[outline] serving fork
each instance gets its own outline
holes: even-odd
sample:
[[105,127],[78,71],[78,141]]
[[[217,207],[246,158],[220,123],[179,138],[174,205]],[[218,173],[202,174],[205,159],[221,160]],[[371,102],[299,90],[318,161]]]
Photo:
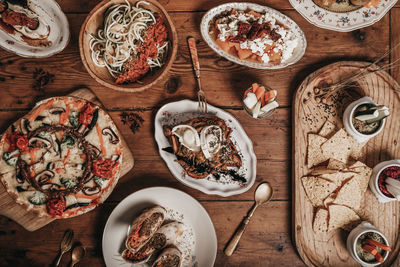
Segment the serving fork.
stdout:
[[203,113],[207,113],[207,102],[206,98],[205,93],[202,89],[200,79],[200,65],[199,63],[195,39],[193,37],[189,37],[187,40],[191,56],[193,68],[198,86],[198,94],[197,92],[198,97],[199,111]]
[[64,234],[63,238],[60,244],[60,250],[55,266],[58,266],[62,257],[64,253],[68,252],[72,247],[74,235],[74,232],[71,230],[67,230]]

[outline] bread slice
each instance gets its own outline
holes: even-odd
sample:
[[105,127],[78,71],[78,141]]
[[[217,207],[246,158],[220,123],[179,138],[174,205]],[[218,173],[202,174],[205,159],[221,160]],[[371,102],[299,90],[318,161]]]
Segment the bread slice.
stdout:
[[328,228],[328,210],[323,208],[319,208],[316,213],[314,218],[313,225],[313,229],[315,233],[322,233],[327,232]]
[[310,168],[323,162],[327,160],[329,158],[323,154],[321,149],[321,145],[327,141],[327,139],[323,137],[316,134],[311,134],[311,132],[308,136],[307,158],[307,164],[308,168]]
[[337,126],[328,120],[326,120],[326,121],[321,129],[318,134],[326,138],[330,137],[334,132]]
[[303,187],[311,203],[314,207],[322,206],[323,204],[323,200],[337,188],[336,184],[331,181],[327,179],[311,176],[304,176],[303,178],[302,176],[302,181]]
[[328,231],[334,230],[340,228],[347,228],[347,226],[351,225],[359,221],[360,217],[351,209],[345,206],[339,205],[330,205],[328,209],[329,211],[329,216]]

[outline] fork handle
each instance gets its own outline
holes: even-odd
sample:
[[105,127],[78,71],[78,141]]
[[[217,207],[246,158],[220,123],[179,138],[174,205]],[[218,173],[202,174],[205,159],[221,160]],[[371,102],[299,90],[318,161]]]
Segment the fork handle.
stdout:
[[192,61],[193,68],[196,76],[196,78],[200,78],[200,65],[199,63],[197,50],[195,38],[191,37],[189,37],[187,41],[188,43]]
[[59,264],[62,257],[65,252],[62,250],[61,250],[57,258],[57,260],[54,266],[57,267]]

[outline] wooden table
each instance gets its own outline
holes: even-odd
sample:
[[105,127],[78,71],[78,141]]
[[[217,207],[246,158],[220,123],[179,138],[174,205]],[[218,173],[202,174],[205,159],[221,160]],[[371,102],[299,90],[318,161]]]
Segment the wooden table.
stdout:
[[[37,100],[46,97],[67,94],[83,86],[91,88],[104,104],[125,137],[136,160],[134,169],[122,178],[112,194],[105,203],[90,213],[74,218],[56,221],[35,232],[29,232],[5,217],[0,217],[0,266],[46,266],[56,257],[63,232],[69,228],[74,229],[76,238],[87,248],[87,255],[79,266],[103,266],[101,243],[104,225],[113,208],[126,196],[140,189],[155,186],[169,186],[185,191],[200,201],[213,219],[218,239],[218,253],[215,266],[304,266],[293,244],[291,229],[291,107],[292,97],[297,87],[308,74],[327,64],[340,60],[374,60],[400,41],[400,3],[374,25],[352,33],[340,33],[318,28],[312,25],[296,12],[286,0],[253,0],[279,10],[296,21],[306,34],[308,45],[304,58],[295,65],[282,70],[254,70],[234,64],[218,56],[200,39],[199,24],[204,12],[220,3],[229,1],[189,0],[164,0],[160,1],[170,13],[178,32],[179,42],[178,56],[168,77],[152,89],[141,93],[131,94],[116,92],[101,86],[89,76],[80,60],[78,45],[78,36],[81,25],[88,13],[98,2],[93,0],[58,0],[70,23],[71,40],[64,52],[46,59],[25,59],[0,49],[0,131],[5,130],[10,123],[29,110]],[[252,140],[258,160],[257,169],[257,183],[268,180],[274,187],[273,201],[259,209],[253,218],[234,255],[226,258],[222,250],[243,217],[251,206],[255,186],[244,194],[226,198],[207,195],[182,185],[173,177],[160,157],[153,136],[153,119],[156,110],[165,103],[175,100],[195,97],[195,83],[186,42],[188,34],[200,40],[198,49],[203,78],[202,83],[210,103],[231,112],[241,123]],[[260,121],[251,119],[242,109],[241,96],[243,90],[256,80],[278,90],[278,100],[281,106],[269,119]],[[55,75],[55,80],[41,92],[32,89],[34,68],[41,68]],[[120,121],[120,114],[125,111],[139,113],[144,119],[143,127],[134,134]],[[400,53],[398,48],[385,62],[398,58]],[[393,77],[400,81],[400,69],[392,70]],[[70,258],[70,253],[61,260],[65,267]]]

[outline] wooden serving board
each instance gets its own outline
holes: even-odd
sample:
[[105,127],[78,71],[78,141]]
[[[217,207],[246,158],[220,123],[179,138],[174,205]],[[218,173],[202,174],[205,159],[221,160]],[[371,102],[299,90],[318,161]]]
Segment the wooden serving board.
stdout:
[[[9,218],[13,220],[22,226],[29,231],[34,231],[46,225],[55,220],[55,219],[47,217],[38,217],[36,213],[32,211],[28,211],[20,205],[16,203],[14,199],[8,194],[3,184],[0,181],[0,214]],[[120,135],[122,143],[122,147],[123,159],[121,167],[121,177],[130,171],[133,167],[134,163],[134,159],[123,137]],[[80,89],[68,95],[81,98],[87,100],[96,104],[102,107],[102,105],[95,95],[88,89],[84,88],[85,89]]]
[[[301,182],[301,177],[309,173],[306,163],[307,147],[307,133],[317,133],[327,118],[342,128],[342,115],[344,110],[349,103],[364,96],[370,96],[376,103],[385,105],[390,108],[391,114],[386,121],[383,132],[370,140],[364,148],[364,157],[362,161],[372,168],[381,161],[400,158],[399,144],[400,140],[400,96],[393,89],[400,89],[398,83],[386,72],[371,73],[358,80],[359,87],[343,89],[343,97],[332,107],[317,103],[314,96],[314,87],[318,86],[323,87],[324,82],[329,83],[341,81],[370,63],[364,62],[353,62],[349,61],[331,64],[309,75],[300,86],[294,98],[293,109],[293,164],[292,168],[293,208],[293,236],[299,255],[308,266],[360,266],[351,257],[346,248],[346,240],[349,233],[343,230],[338,230],[322,234],[315,234],[312,228],[314,210],[306,195]],[[393,250],[383,266],[400,266],[400,261],[398,257],[400,245],[399,238],[400,215],[398,202],[380,204],[369,188],[365,194],[361,218],[370,222],[385,234]]]

